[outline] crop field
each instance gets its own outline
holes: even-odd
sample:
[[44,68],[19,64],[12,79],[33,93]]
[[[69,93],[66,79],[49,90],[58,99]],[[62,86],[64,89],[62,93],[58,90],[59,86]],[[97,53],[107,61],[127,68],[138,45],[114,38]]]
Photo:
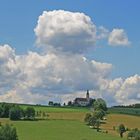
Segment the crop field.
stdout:
[[140,108],[110,108],[109,111],[109,113],[114,113],[117,114],[115,113],[120,114],[124,114],[133,115],[140,116]]

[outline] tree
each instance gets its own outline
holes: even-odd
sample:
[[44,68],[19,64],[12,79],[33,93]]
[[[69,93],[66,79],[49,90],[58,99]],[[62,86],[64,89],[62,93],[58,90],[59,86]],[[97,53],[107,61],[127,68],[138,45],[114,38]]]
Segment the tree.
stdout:
[[96,126],[97,132],[99,132],[99,128],[101,124],[99,119],[97,119],[95,125],[94,124],[95,128]]
[[3,114],[3,110],[1,106],[0,107],[0,118],[1,118]]
[[84,121],[88,124],[89,124],[90,118],[93,116],[89,113],[87,113],[84,119]]
[[53,101],[49,101],[48,105],[51,106],[55,105],[54,104]]
[[104,112],[101,108],[100,110],[95,110],[93,113],[94,116],[95,114],[95,117],[102,120],[105,115],[106,115],[105,110]]
[[34,119],[35,117],[35,109],[32,107],[27,107],[25,111],[25,117],[28,119]]
[[103,99],[99,98],[93,103],[94,110],[100,110],[107,111],[107,107],[106,103]]
[[14,106],[13,104],[3,103],[1,105],[1,112],[0,116],[3,118],[8,118],[9,116],[9,112],[10,108]]
[[118,132],[119,132],[121,139],[123,137],[123,133],[126,132],[125,126],[122,124],[120,124],[118,128]]
[[95,116],[91,116],[93,117],[90,117],[89,121],[89,125],[94,127],[96,123],[97,119]]
[[8,124],[5,125],[0,127],[0,140],[18,140],[18,139],[16,130],[17,129],[12,127]]
[[59,103],[54,103],[53,106],[61,107],[60,106],[62,105]]
[[68,106],[72,106],[72,101],[68,101],[68,105],[67,103]]
[[9,118],[12,120],[20,120],[22,116],[22,110],[19,106],[15,106],[11,108],[9,112]]

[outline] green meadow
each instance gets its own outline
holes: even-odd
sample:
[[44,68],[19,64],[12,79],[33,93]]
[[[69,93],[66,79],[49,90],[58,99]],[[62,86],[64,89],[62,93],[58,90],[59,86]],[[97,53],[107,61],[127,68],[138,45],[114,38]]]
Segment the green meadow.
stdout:
[[[120,140],[120,138],[116,136],[115,137],[112,135],[101,133],[97,133],[94,129],[90,129],[88,126],[83,123],[78,121],[64,120],[48,120],[44,121],[44,120],[42,121],[15,121],[13,122],[9,121],[9,123],[10,123],[17,128],[17,132],[19,137],[19,140]],[[9,120],[0,120],[5,122],[5,123]]]
[[25,108],[29,106],[35,107],[33,108],[37,111],[44,111],[49,113],[52,112],[50,113],[54,112],[52,113],[59,112],[86,112],[90,110],[91,109],[89,109],[85,107],[55,107],[51,106],[53,107],[49,106],[45,106],[31,105],[19,105],[23,108]]
[[[19,139],[20,140],[121,140],[117,132],[113,130],[113,126],[117,126],[121,123],[122,123],[129,128],[134,128],[136,127],[140,129],[140,117],[136,116],[119,114],[108,114],[106,123],[101,125],[102,132],[98,132],[94,129],[89,128],[84,122],[84,117],[86,113],[90,111],[89,109],[85,108],[79,108],[73,107],[75,108],[57,107],[50,107],[38,106],[34,106],[36,111],[43,111],[48,113],[48,117],[43,120],[29,121],[11,121],[8,119],[0,119],[1,124],[9,123],[16,127]],[[126,134],[125,136],[122,140],[126,140]],[[107,131],[109,133],[103,133],[103,131]],[[23,108],[27,107],[25,106],[27,105],[22,105]]]

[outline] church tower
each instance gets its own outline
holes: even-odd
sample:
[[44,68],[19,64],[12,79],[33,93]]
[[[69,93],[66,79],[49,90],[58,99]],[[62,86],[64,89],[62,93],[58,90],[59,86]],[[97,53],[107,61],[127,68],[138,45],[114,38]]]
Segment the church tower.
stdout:
[[89,90],[87,90],[86,97],[87,100],[91,99],[89,97]]

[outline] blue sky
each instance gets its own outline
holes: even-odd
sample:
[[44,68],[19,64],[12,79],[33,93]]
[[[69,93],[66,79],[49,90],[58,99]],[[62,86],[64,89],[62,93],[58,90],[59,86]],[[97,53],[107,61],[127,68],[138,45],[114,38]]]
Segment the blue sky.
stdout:
[[[75,92],[75,95],[80,96],[84,96],[78,93],[83,89],[81,88],[85,86],[84,90],[89,88],[95,97],[99,93],[100,96],[109,100],[110,104],[114,103],[122,103],[125,99],[127,103],[131,100],[132,103],[137,102],[140,98],[140,67],[139,63],[140,57],[139,52],[140,54],[140,19],[139,15],[140,11],[140,0],[115,0],[117,1],[109,0],[86,0],[88,1],[74,0],[26,0],[22,1],[16,0],[11,1],[7,0],[0,0],[0,51],[5,55],[5,59],[0,53],[0,59],[4,60],[5,64],[3,66],[0,60],[0,66],[5,70],[5,66],[6,64],[11,71],[10,77],[17,75],[17,71],[22,71],[22,77],[15,78],[14,84],[10,84],[12,80],[0,83],[0,87],[7,82],[8,87],[3,87],[0,91],[0,100],[9,101],[9,99],[16,97],[17,100],[11,100],[14,102],[45,103],[44,98],[50,99],[51,93],[62,92],[69,92],[65,97],[64,94],[58,96],[64,96],[60,100],[70,100],[73,96],[69,93]],[[113,29],[117,29],[117,32],[124,32],[120,35],[127,35],[122,39],[126,39],[128,45],[123,45],[122,43],[117,46],[110,45],[107,37],[101,40],[98,40],[95,47],[88,52],[83,53],[87,60],[86,65],[81,56],[73,54],[66,56],[65,51],[69,51],[68,48],[53,46],[53,49],[61,49],[65,52],[54,54],[46,54],[42,56],[40,48],[37,47],[36,40],[40,37],[36,32],[41,32],[42,27],[38,22],[40,15],[48,19],[48,13],[42,15],[43,11],[52,11],[57,10],[59,14],[60,10],[65,10],[61,14],[69,14],[65,11],[70,11],[73,16],[75,12],[84,13],[83,18],[86,14],[91,20],[93,25],[95,25],[97,29],[101,26],[108,30],[108,34],[112,34]],[[84,70],[76,77],[73,73],[78,71],[74,71],[69,66],[78,68]],[[62,66],[70,69],[66,75],[61,75]],[[25,83],[25,87],[19,86],[21,89],[16,88],[19,79]],[[9,62],[15,57],[16,64],[12,64],[12,68],[9,68]],[[31,98],[31,102],[27,100],[21,95],[26,92],[29,99]],[[45,64],[51,63],[52,61],[52,67],[48,71],[48,66],[43,69]],[[100,84],[102,83],[103,87],[96,84],[93,85],[92,80],[97,80]],[[24,63],[22,59],[21,55],[25,55],[24,59],[30,63]],[[39,68],[34,66],[35,61],[38,64],[43,64]],[[56,38],[54,37],[52,42],[47,42],[47,44],[56,42]],[[3,79],[8,76],[0,71],[0,75],[5,76]],[[86,66],[87,70],[93,67],[93,71],[85,71]],[[83,76],[85,72],[89,72],[86,77]],[[39,21],[43,24],[48,24],[48,22]],[[34,32],[34,30],[39,26],[41,28]],[[53,77],[45,79],[49,74]],[[32,85],[27,87],[26,86],[26,82]],[[41,36],[42,42],[40,43],[46,43]],[[58,36],[58,40],[65,39]],[[37,79],[31,79],[36,75],[37,75]],[[9,60],[7,60],[6,55],[9,55]],[[41,81],[44,86],[40,87]],[[73,59],[76,59],[77,65],[75,63]],[[5,47],[4,44],[11,45]],[[28,65],[32,65],[30,70]],[[72,82],[66,80],[70,78]],[[132,86],[130,90],[126,88]],[[53,62],[55,58],[57,63]],[[51,75],[51,69],[54,73]],[[99,74],[102,77],[97,78]],[[74,82],[77,77],[77,83]],[[85,82],[80,82],[81,80],[85,80]],[[9,53],[4,54],[7,50]],[[54,94],[57,99],[58,95]],[[62,43],[58,42],[58,46]],[[15,52],[13,52],[13,48],[15,48]],[[69,46],[73,49],[74,46]],[[72,57],[74,58],[68,58],[68,56]],[[66,62],[62,59],[68,60]],[[68,65],[67,63],[72,63],[72,64]],[[60,65],[56,66],[58,62]],[[34,94],[35,91],[39,93]],[[48,28],[45,29],[49,32]],[[93,86],[95,89],[90,88]],[[71,28],[75,30],[75,27]],[[69,50],[72,52],[75,50]],[[70,83],[72,87],[69,87]],[[21,94],[17,94],[18,91]],[[32,100],[32,94],[34,97]],[[82,47],[78,49],[83,49]],[[56,18],[52,16],[52,18]]]
[[59,1],[55,0],[47,1],[49,0],[37,1],[32,0],[28,1],[21,1],[15,0],[10,2],[7,0],[0,0],[0,20],[1,18],[0,27],[0,43],[3,44],[7,43],[16,48],[16,52],[20,54],[24,54],[29,50],[35,50],[35,37],[33,29],[34,29],[37,23],[38,16],[41,15],[44,10],[51,11],[49,10],[61,9],[70,11],[74,12],[75,11],[84,13],[91,17],[92,21],[99,26],[103,26],[111,30],[113,28],[117,27],[125,29],[127,33],[128,37],[131,42],[131,48],[126,48],[122,47],[112,48],[107,45],[102,43],[103,48],[99,48],[94,52],[89,53],[89,57],[93,58],[99,61],[112,63],[115,68],[112,73],[112,77],[124,76],[124,77],[132,75],[136,73],[140,75],[140,66],[138,62],[140,58],[139,51],[140,53],[140,40],[139,38],[140,34],[139,29],[140,21],[139,14],[140,10],[139,8],[140,2],[137,0],[134,1],[130,0],[125,1],[119,0],[115,1],[109,0],[106,2],[103,0],[97,1],[99,0],[91,0],[84,2],[80,0],[74,1],[63,0]]

